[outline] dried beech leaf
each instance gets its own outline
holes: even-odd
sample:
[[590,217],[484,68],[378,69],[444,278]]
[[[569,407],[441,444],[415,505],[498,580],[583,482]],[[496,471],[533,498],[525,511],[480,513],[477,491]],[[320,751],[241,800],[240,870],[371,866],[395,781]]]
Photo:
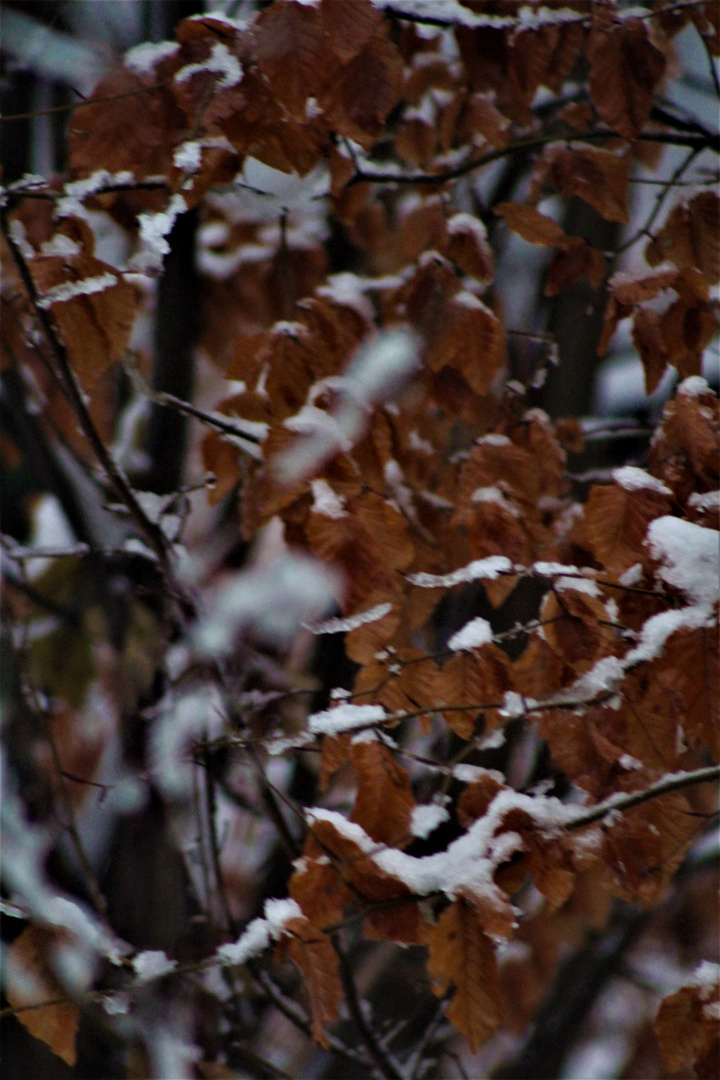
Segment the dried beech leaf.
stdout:
[[303,975],[311,1003],[312,1031],[313,1038],[327,1050],[329,1046],[325,1028],[338,1019],[343,992],[339,972],[339,960],[330,938],[304,918],[292,918],[284,928],[291,935],[287,952]]
[[323,22],[318,9],[290,0],[282,4],[275,4],[261,12],[253,27],[255,38],[255,53],[258,65],[270,84],[274,97],[297,119],[304,120],[307,97],[315,96],[327,76],[329,58]]
[[[347,905],[352,898],[352,892],[344,885],[337,868],[321,850],[310,834],[306,848],[306,853],[296,866],[288,886],[291,897],[297,902],[306,916],[317,927],[322,929],[340,922]],[[308,850],[316,851],[316,854],[307,854]]]
[[560,592],[551,591],[543,602],[540,617],[544,624],[543,629],[544,636],[550,647],[562,657],[564,662],[580,673],[589,669],[603,656],[612,655],[614,639],[612,628],[606,625],[609,620],[606,608],[600,598],[572,589],[564,589]]
[[716,1076],[720,1049],[720,1035],[717,1011],[720,994],[720,984],[709,981],[704,984],[689,985],[664,998],[660,1005],[655,1022],[655,1030],[668,1070],[674,1074],[689,1068],[694,1075],[705,1080],[712,1080]]
[[499,996],[494,947],[473,907],[463,900],[458,900],[443,911],[436,925],[429,933],[428,973],[435,982],[434,989],[438,996],[444,995],[450,987],[454,988],[453,998],[447,1010],[447,1017],[469,1039],[473,1053],[493,1033],[500,1021]]
[[628,202],[629,180],[629,165],[626,159],[617,156],[609,151],[589,146],[569,148],[555,144],[545,150],[539,168],[539,177],[546,177],[548,182],[565,196],[578,196],[595,208],[604,219],[625,224],[630,220]]
[[627,490],[619,484],[593,486],[584,511],[583,519],[587,538],[594,556],[612,573],[621,573],[636,563],[645,561],[646,555],[643,543],[649,522],[655,518],[670,512],[671,507],[668,497],[649,489]]
[[351,754],[351,760],[357,775],[357,795],[351,819],[362,827],[374,840],[392,846],[402,847],[411,839],[410,826],[415,802],[407,772],[395,759],[390,750],[378,741],[353,743]]
[[494,212],[504,218],[511,230],[517,233],[527,241],[535,245],[564,248],[568,246],[570,239],[559,224],[549,217],[539,212],[535,207],[526,204],[511,202],[504,202],[494,206]]
[[324,110],[327,123],[340,134],[354,139],[364,147],[369,148],[380,133],[386,117],[398,99],[402,83],[402,59],[395,45],[380,33],[376,33],[350,62],[340,70],[329,86],[323,89],[318,98]]
[[554,296],[584,276],[588,277],[593,289],[598,290],[603,282],[607,267],[605,256],[598,250],[579,238],[573,237],[571,243],[554,257],[549,267],[544,290],[545,296]]
[[665,70],[666,62],[664,55],[650,40],[645,22],[639,19],[630,18],[606,28],[594,31],[590,37],[587,53],[590,64],[590,92],[593,103],[599,115],[609,126],[627,139],[635,139],[641,133],[649,115],[653,100],[653,93]]
[[686,204],[681,204],[672,210],[664,225],[648,244],[644,255],[651,267],[669,260],[673,262],[680,268],[695,268],[700,270],[708,284],[716,284],[720,278],[720,198],[714,191],[706,191],[698,194]]
[[[10,1007],[18,1008],[65,997],[65,993],[48,966],[48,951],[52,949],[55,935],[51,931],[29,924],[15,940],[8,951],[8,976],[5,991]],[[53,1052],[73,1068],[77,1060],[76,1043],[80,1014],[79,1006],[72,1002],[58,1004],[17,1012],[17,1019],[33,1036],[47,1044]]]

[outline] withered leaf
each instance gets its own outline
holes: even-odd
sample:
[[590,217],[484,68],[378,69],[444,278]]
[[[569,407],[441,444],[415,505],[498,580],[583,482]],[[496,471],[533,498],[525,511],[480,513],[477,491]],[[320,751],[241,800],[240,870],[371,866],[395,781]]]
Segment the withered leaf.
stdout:
[[470,1041],[473,1052],[493,1033],[500,1021],[499,995],[494,947],[473,907],[465,901],[459,899],[444,910],[436,925],[429,933],[428,973],[435,982],[434,990],[440,997],[451,987],[455,989],[446,1015]]
[[587,53],[590,64],[590,95],[599,115],[609,126],[627,139],[635,139],[642,131],[651,109],[654,91],[665,70],[666,62],[665,57],[658,47],[650,41],[645,21],[631,18],[591,32]]

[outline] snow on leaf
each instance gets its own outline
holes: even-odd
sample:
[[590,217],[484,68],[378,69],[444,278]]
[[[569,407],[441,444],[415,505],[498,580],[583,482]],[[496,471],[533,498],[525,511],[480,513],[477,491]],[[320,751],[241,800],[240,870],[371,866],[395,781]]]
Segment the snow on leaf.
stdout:
[[408,575],[408,581],[413,585],[424,588],[448,588],[458,584],[479,580],[494,580],[503,573],[509,573],[513,571],[513,564],[504,556],[491,556],[481,560],[476,560],[464,567],[444,575],[435,575],[427,573],[421,573]]
[[155,66],[158,62],[175,54],[179,48],[178,42],[164,41],[158,43],[144,42],[128,50],[124,58],[124,66],[137,74],[153,74]]
[[140,953],[133,958],[131,962],[136,974],[136,980],[138,984],[143,984],[171,973],[177,966],[177,961],[171,959],[161,950],[148,950]]
[[654,558],[663,564],[656,573],[662,580],[683,592],[688,598],[698,604],[713,604],[718,598],[720,590],[720,540],[717,532],[679,518],[665,516],[656,519],[648,525],[646,544]]
[[415,806],[412,812],[410,830],[413,836],[419,838],[426,838],[445,821],[449,820],[450,814],[446,807],[437,803],[430,803]]
[[313,734],[335,736],[344,732],[350,731],[381,723],[387,719],[388,715],[383,707],[379,705],[355,705],[351,703],[344,703],[334,708],[313,714],[308,719],[308,728]]
[[[418,367],[418,338],[406,327],[379,332],[368,339],[353,358],[344,376],[332,382],[339,398],[330,413],[317,408],[310,397],[301,411],[284,422],[288,429],[302,433],[306,436],[277,457],[275,463],[277,475],[287,484],[297,482],[318,470],[325,461],[339,450],[348,450],[366,429],[373,408],[396,395]],[[311,395],[318,393],[315,385],[310,391]]]
[[478,616],[467,623],[448,640],[448,648],[454,651],[470,650],[492,641],[493,633],[488,621]]
[[341,633],[347,633],[363,625],[374,622],[382,618],[392,610],[392,604],[388,602],[383,602],[369,609],[357,613],[346,618],[335,618],[316,623],[305,624],[314,634],[319,635]]
[[286,925],[294,919],[303,917],[301,908],[294,899],[270,899],[265,902],[264,917],[253,919],[234,943],[222,945],[217,950],[215,956],[221,965],[239,965],[262,952],[288,932]]
[[654,491],[662,495],[672,496],[672,492],[667,486],[644,470],[633,466],[625,466],[614,469],[612,475],[614,480],[622,486],[625,490],[632,491],[643,489]]
[[217,83],[217,88],[227,88],[237,85],[243,78],[242,68],[238,59],[232,54],[224,43],[216,41],[212,45],[210,56],[205,60],[199,63],[191,63],[184,66],[177,71],[174,77],[177,83],[182,83],[193,77],[196,73],[209,72],[221,76]]

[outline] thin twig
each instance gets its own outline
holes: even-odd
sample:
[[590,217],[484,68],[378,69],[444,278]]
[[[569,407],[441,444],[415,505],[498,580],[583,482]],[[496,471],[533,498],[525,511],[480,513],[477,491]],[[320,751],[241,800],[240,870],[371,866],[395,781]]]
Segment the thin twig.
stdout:
[[40,305],[38,292],[26,262],[9,230],[6,211],[1,209],[0,216],[4,235],[45,337],[49,344],[69,398],[83,433],[104,471],[108,480],[152,547],[167,575],[171,575],[170,545],[160,527],[151,521],[141,506],[126,476],[105,445],[97,430],[68,359],[66,347],[61,341],[48,314]]
[[667,775],[649,787],[635,792],[617,794],[579,814],[565,827],[573,831],[598,821],[612,812],[625,812],[633,807],[672,792],[702,783],[720,780],[720,764],[688,772]]
[[397,1070],[366,1021],[358,995],[351,966],[337,935],[332,935],[331,940],[339,960],[340,976],[348,1009],[360,1037],[368,1053],[383,1077],[387,1080],[402,1080],[402,1076]]

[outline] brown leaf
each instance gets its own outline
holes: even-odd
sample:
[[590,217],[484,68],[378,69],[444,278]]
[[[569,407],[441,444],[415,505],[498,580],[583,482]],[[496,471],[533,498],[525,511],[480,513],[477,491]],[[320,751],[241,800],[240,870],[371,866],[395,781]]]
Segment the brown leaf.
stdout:
[[492,146],[497,149],[504,149],[508,144],[510,137],[510,121],[496,107],[487,95],[473,94],[466,100],[461,119],[462,133],[468,132],[471,136],[476,131]]
[[710,390],[700,394],[687,394],[680,392],[665,406],[663,422],[653,439],[649,455],[649,467],[652,473],[672,489],[677,500],[684,505],[692,492],[716,490],[719,485],[720,464],[717,449],[720,438],[720,407],[716,395]]
[[313,1038],[326,1049],[330,1048],[325,1030],[327,1026],[337,1020],[339,1015],[339,1005],[342,999],[342,985],[339,973],[339,960],[329,937],[315,927],[306,919],[298,917],[290,919],[285,928],[291,936],[287,952],[303,975],[310,999]]
[[323,852],[310,833],[306,847],[306,853],[296,865],[288,886],[291,897],[297,902],[306,916],[317,927],[321,929],[335,924],[341,921],[346,907],[352,898],[352,892],[344,885],[337,868]]
[[662,515],[670,512],[671,506],[668,497],[648,489],[627,490],[619,484],[593,486],[583,516],[586,536],[593,554],[612,573],[621,573],[636,563],[643,563],[647,555],[643,543],[649,522]]
[[438,996],[443,996],[450,987],[454,988],[453,998],[447,1010],[447,1016],[469,1040],[474,1054],[500,1023],[499,996],[494,948],[490,939],[485,933],[477,912],[466,901],[458,900],[443,911],[436,925],[429,933],[428,971],[435,984],[433,988]]
[[29,261],[29,268],[39,293],[39,304],[47,309],[67,350],[69,362],[88,391],[108,367],[122,358],[130,336],[139,304],[138,291],[113,267],[82,251],[72,255],[41,255]]
[[[77,176],[88,177],[101,168],[113,173],[129,169],[138,179],[151,175],[165,175],[172,168],[173,150],[187,134],[187,121],[168,86],[157,85],[157,73],[143,76],[122,68],[102,79],[95,88],[94,96],[103,99],[95,103],[82,104],[73,111],[68,134],[68,147],[70,167]],[[179,60],[172,58],[165,78],[171,75]],[[134,194],[133,199],[141,205],[143,199]]]
[[655,88],[664,74],[666,63],[664,55],[650,40],[645,22],[639,19],[632,18],[591,32],[587,53],[590,64],[589,84],[592,101],[600,117],[614,130],[627,139],[635,139],[642,131],[651,109]]
[[616,882],[617,894],[631,902],[639,899],[647,903],[657,902],[683,859],[689,845],[698,832],[697,822],[684,794],[678,792],[662,796],[626,811],[617,821],[605,826],[602,856],[604,863],[611,869]]
[[357,776],[357,795],[351,819],[362,827],[374,840],[392,846],[403,847],[411,840],[410,825],[415,802],[406,770],[400,766],[389,749],[378,740],[354,743],[351,750],[351,760]]
[[476,650],[460,652],[451,657],[438,672],[435,687],[436,702],[440,710],[443,705],[464,706],[478,706],[474,708],[443,711],[444,719],[461,738],[470,739],[475,730],[479,713],[484,713],[488,732],[497,726],[500,720],[498,709],[492,705],[502,705],[505,693],[512,687],[511,664],[505,653],[493,644],[489,643]]
[[336,0],[321,0],[320,11],[325,31],[329,39],[331,53],[345,63],[357,55],[365,46],[376,31],[382,21],[383,15],[369,0],[356,0],[351,4],[338,4]]
[[661,327],[662,316],[653,310],[640,307],[636,310],[633,321],[632,336],[633,342],[640,356],[643,365],[645,380],[645,394],[650,395],[657,389],[667,368],[669,352]]
[[607,265],[605,256],[599,251],[580,238],[572,237],[565,250],[558,253],[553,259],[549,267],[544,290],[545,296],[554,296],[584,276],[588,277],[594,290],[599,289],[605,276]]
[[605,625],[610,619],[602,601],[597,597],[572,589],[549,592],[542,604],[540,617],[544,624],[542,633],[550,646],[560,657],[579,674],[590,669],[601,656],[613,654],[614,635],[611,627]]
[[479,222],[475,225],[463,215],[457,215],[448,221],[448,231],[449,237],[445,253],[462,271],[483,284],[490,284],[494,275],[494,261],[491,248],[482,234],[483,230]]
[[570,148],[555,144],[546,149],[536,170],[532,198],[539,198],[543,179],[567,197],[576,195],[594,207],[604,219],[626,224],[630,221],[628,204],[629,178],[629,165],[627,160],[608,151],[590,146],[585,146]]
[[274,4],[262,11],[253,26],[256,59],[260,69],[268,81],[274,96],[295,118],[301,121],[305,119],[305,108],[308,97],[316,96],[333,65],[332,54],[328,53],[326,36],[321,15],[317,8],[287,0],[282,4]]
[[386,117],[398,99],[401,90],[403,63],[396,46],[378,31],[354,58],[340,70],[330,85],[322,90],[318,99],[325,112],[325,120],[338,133],[354,139],[363,147],[369,148],[380,133]]
[[716,284],[720,278],[720,198],[714,191],[706,191],[698,194],[686,204],[680,204],[673,209],[663,226],[646,247],[645,257],[650,266],[656,266],[667,260],[674,262],[679,268],[694,268],[700,270],[708,284]]
[[542,246],[566,248],[570,239],[559,224],[549,217],[539,212],[534,206],[513,202],[504,202],[494,206],[494,212],[504,218],[511,230],[517,233],[530,243]]
[[[50,969],[47,956],[52,949],[57,936],[51,931],[32,924],[24,929],[8,950],[7,979],[5,991],[10,1006],[17,1009],[66,996],[65,992]],[[73,1001],[26,1010],[17,1013],[16,1018],[34,1037],[44,1042],[72,1068],[77,1061],[76,1041],[81,1011]]]
[[690,1068],[695,1076],[712,1080],[718,1073],[720,1042],[717,1008],[720,995],[720,985],[710,981],[706,984],[685,986],[664,998],[660,1005],[655,1022],[655,1030],[668,1070],[674,1074]]

